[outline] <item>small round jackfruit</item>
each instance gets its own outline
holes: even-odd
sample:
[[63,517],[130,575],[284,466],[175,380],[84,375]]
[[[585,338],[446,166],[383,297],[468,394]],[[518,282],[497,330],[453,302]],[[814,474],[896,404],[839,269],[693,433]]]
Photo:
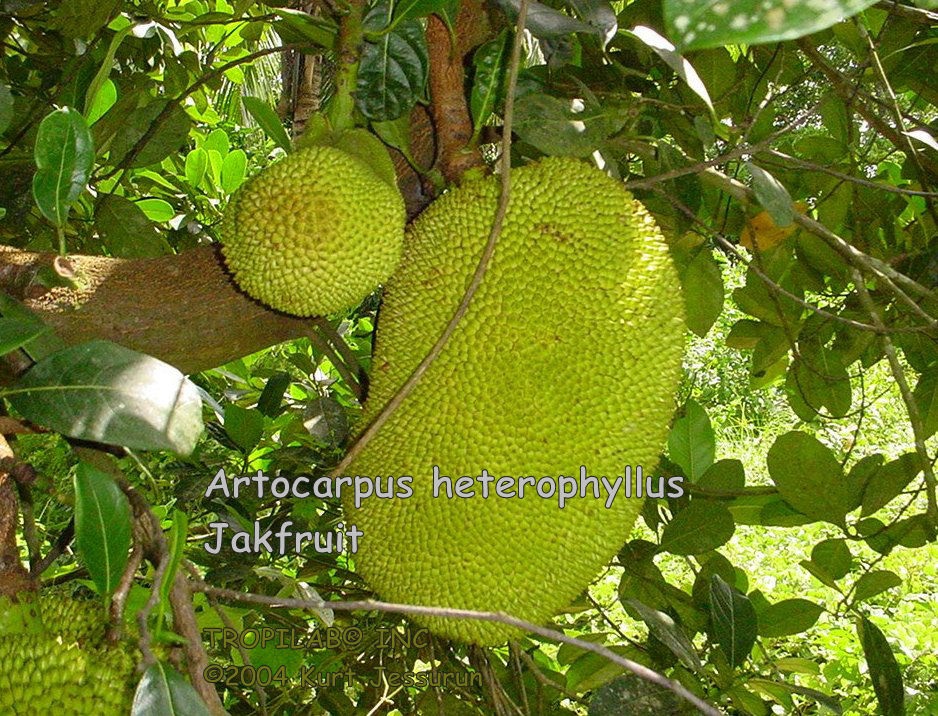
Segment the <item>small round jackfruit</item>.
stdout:
[[401,193],[363,161],[342,149],[330,146],[310,146],[284,158],[259,173],[242,186],[227,206],[221,228],[223,255],[236,283],[250,296],[275,309],[299,316],[322,315],[354,307],[392,273],[400,259],[406,215]]
[[[485,278],[448,343],[414,389],[346,471],[349,476],[413,476],[412,497],[364,500],[358,510],[345,494],[346,521],[362,531],[355,567],[383,598],[395,602],[506,613],[541,624],[573,600],[625,542],[643,502],[620,493],[607,505],[605,489],[589,487],[559,509],[556,494],[543,500],[529,483],[523,498],[516,497],[517,482],[501,497],[496,494],[500,478],[577,477],[625,478],[626,467],[654,470],[666,437],[680,379],[683,344],[683,302],[680,284],[664,239],[647,211],[619,183],[595,168],[574,159],[552,158],[512,170],[509,209]],[[371,422],[421,362],[457,308],[486,245],[500,193],[497,178],[469,181],[437,200],[409,227],[402,264],[388,284],[377,330],[373,373],[362,424]],[[486,645],[519,636],[519,631],[496,623],[425,617],[415,619],[448,638]],[[494,477],[487,500],[474,480],[475,498],[432,497],[433,467],[453,481],[487,472]]]

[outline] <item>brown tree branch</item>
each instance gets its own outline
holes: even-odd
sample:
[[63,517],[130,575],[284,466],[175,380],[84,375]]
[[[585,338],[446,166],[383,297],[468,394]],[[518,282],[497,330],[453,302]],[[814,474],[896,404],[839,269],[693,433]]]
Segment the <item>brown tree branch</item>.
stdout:
[[55,255],[32,253],[0,246],[0,291],[11,293],[48,323],[68,345],[95,339],[107,339],[164,360],[188,374],[211,368],[277,343],[301,336],[311,331],[312,322],[269,310],[239,291],[228,276],[215,247],[205,246],[176,255],[150,259],[121,259],[74,255],[68,257],[82,288],[55,287],[38,295],[37,287],[23,282],[22,278],[52,264]]
[[444,22],[436,15],[431,16],[427,21],[426,36],[429,53],[429,84],[432,101],[431,112],[436,134],[438,148],[436,165],[447,181],[456,182],[469,168],[485,166],[478,147],[468,146],[473,135],[473,128],[465,91],[464,59],[480,36],[480,31],[485,25],[480,3],[476,0],[462,2],[452,38]]

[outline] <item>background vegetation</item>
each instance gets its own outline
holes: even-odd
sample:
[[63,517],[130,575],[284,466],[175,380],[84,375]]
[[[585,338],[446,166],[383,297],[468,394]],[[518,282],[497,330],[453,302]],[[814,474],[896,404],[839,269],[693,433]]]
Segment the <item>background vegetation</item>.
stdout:
[[[689,313],[686,375],[661,471],[686,476],[690,494],[678,500],[651,500],[619,556],[553,627],[664,674],[728,714],[938,714],[938,509],[935,474],[938,424],[938,13],[933,3],[853,0],[706,2],[702,0],[495,0],[408,0],[295,2],[126,0],[0,1],[0,290],[0,334],[7,415],[1,418],[0,585],[37,584],[100,600],[131,633],[142,611],[142,690],[169,674],[187,674],[190,683],[151,711],[311,714],[693,713],[677,695],[580,646],[533,636],[500,649],[479,650],[434,639],[430,645],[376,649],[377,628],[403,630],[406,620],[389,612],[333,609],[321,601],[371,598],[345,555],[210,555],[200,546],[214,520],[331,529],[341,518],[335,501],[203,498],[216,471],[327,475],[346,452],[366,383],[379,294],[344,315],[301,321],[267,311],[233,289],[212,246],[221,211],[243,180],[283,154],[334,95],[336,69],[349,54],[359,62],[355,117],[391,147],[411,216],[451,182],[500,156],[510,52],[519,10],[526,15],[522,65],[513,97],[513,164],[555,154],[583,157],[623,180],[655,215],[673,248]],[[363,639],[310,651],[210,648],[198,631],[226,627],[353,625]],[[379,665],[397,671],[481,673],[483,688],[396,688],[373,682]],[[208,662],[282,669],[288,679],[263,685],[207,685],[200,674]],[[354,686],[310,686],[297,678],[303,666],[321,674],[352,669]],[[307,609],[274,608],[220,590],[307,601]],[[105,520],[88,519],[103,502]]]

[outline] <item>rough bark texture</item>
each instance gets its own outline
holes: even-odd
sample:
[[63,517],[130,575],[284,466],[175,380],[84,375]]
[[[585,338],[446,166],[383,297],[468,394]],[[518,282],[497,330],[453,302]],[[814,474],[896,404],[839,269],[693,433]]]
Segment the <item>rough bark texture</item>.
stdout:
[[37,254],[0,246],[0,290],[13,294],[49,324],[68,345],[95,339],[107,339],[164,360],[187,374],[210,368],[279,342],[301,336],[311,329],[311,322],[272,311],[240,292],[224,269],[222,260],[215,247],[209,246],[166,257],[133,260],[88,256],[69,256],[70,267],[83,285],[79,290],[57,287],[37,295],[37,286],[28,280],[39,268],[51,266],[55,258],[52,254]]
[[[17,491],[12,474],[7,470],[0,470],[0,597],[15,597],[19,592],[36,590],[37,586],[21,562],[16,537],[19,516]],[[13,453],[5,439],[0,435],[0,458],[13,458]]]

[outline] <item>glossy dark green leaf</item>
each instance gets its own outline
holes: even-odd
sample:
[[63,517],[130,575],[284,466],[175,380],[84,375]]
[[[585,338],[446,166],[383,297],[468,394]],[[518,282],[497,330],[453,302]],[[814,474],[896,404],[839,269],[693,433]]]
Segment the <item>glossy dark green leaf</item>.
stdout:
[[662,642],[685,666],[696,671],[703,667],[700,660],[689,637],[675,621],[668,614],[650,607],[635,599],[630,599],[623,602],[627,608],[634,610],[647,625],[650,632]]
[[717,502],[695,499],[688,506],[676,513],[673,519],[664,528],[661,539],[661,548],[673,554],[688,555],[699,554],[715,549],[724,544],[731,538],[735,530],[735,524],[732,516],[725,506]]
[[243,408],[235,404],[230,404],[225,407],[225,431],[234,442],[245,451],[250,451],[255,447],[263,435],[264,423],[264,417],[259,411]]
[[69,204],[78,198],[84,190],[92,169],[95,153],[92,137],[83,116],[73,108],[65,107],[49,113],[39,125],[35,146],[35,159],[37,170],[33,177],[32,188],[35,201],[43,215],[58,228],[64,226],[68,214]]
[[268,379],[257,403],[257,410],[262,414],[268,417],[276,417],[280,412],[284,394],[288,387],[291,381],[290,375],[285,372],[278,372]]
[[858,620],[857,629],[879,706],[883,716],[902,716],[906,713],[903,682],[902,675],[888,642],[880,629],[865,617]]
[[141,167],[157,163],[178,150],[184,145],[188,137],[191,121],[185,111],[174,101],[163,99],[154,99],[149,103],[131,112],[126,122],[120,126],[110,146],[110,162],[115,165],[134,167]]
[[209,716],[209,711],[190,683],[168,665],[159,662],[148,667],[136,689],[132,709],[132,716]]
[[326,15],[315,15],[299,10],[286,7],[280,7],[275,10],[281,18],[273,24],[275,28],[283,41],[290,44],[309,44],[327,49],[334,48],[338,30],[337,24]]
[[847,509],[848,492],[840,465],[829,448],[820,443],[817,439],[803,432],[791,431],[779,437],[768,452],[767,461],[770,476],[778,488],[781,495],[792,507],[809,517],[837,524],[843,524]]
[[192,451],[202,431],[201,399],[194,385],[175,368],[154,358],[107,341],[97,340],[63,349],[39,361],[10,389],[8,398],[13,406],[29,420],[75,438],[147,450],[171,450],[185,456]]
[[36,338],[51,330],[49,326],[37,321],[2,317],[0,321],[0,355],[16,350],[26,345]]
[[771,638],[797,634],[805,631],[813,626],[823,612],[823,607],[806,599],[797,598],[783,600],[771,605],[759,614],[758,621],[758,632],[760,636]]
[[393,120],[408,112],[424,96],[429,64],[427,45],[422,24],[416,20],[408,20],[396,23],[392,30],[385,32],[391,20],[392,4],[387,0],[383,0],[366,13],[363,23],[366,33],[381,33],[365,43],[360,62],[356,95],[356,105],[365,117],[376,122]]
[[95,215],[95,226],[104,244],[113,256],[123,258],[146,258],[170,254],[172,250],[157,226],[149,219],[140,206],[124,197],[116,195],[108,195],[100,202]]
[[[525,28],[537,38],[548,38],[566,35],[577,32],[596,34],[598,30],[583,22],[562,13],[536,0],[529,0]],[[520,6],[520,0],[495,0],[495,4],[514,22],[517,17]]]
[[887,590],[902,584],[902,580],[898,575],[891,571],[887,570],[876,570],[864,574],[858,579],[854,589],[853,598],[855,602],[860,602],[871,598]]
[[746,660],[757,638],[757,617],[751,602],[747,597],[731,587],[719,575],[715,574],[711,578],[709,598],[711,618],[711,635],[732,667],[738,666]]
[[663,7],[669,34],[685,49],[713,47],[735,44],[757,44],[794,39],[826,28],[875,4],[876,0],[790,0],[784,6],[759,0],[737,0],[718,7],[726,8],[720,13],[716,9],[718,5],[711,0],[664,0]]
[[280,118],[270,106],[259,98],[245,96],[240,99],[245,108],[267,135],[271,139],[287,153],[292,152],[292,144]]
[[811,561],[823,568],[833,579],[842,579],[850,570],[853,563],[853,556],[845,539],[828,539],[820,542],[813,547],[811,555]]
[[35,336],[21,347],[35,362],[65,347],[65,342],[53,332],[44,330],[46,325],[38,315],[18,301],[0,290],[0,314],[6,319],[34,326]]
[[509,33],[504,29],[499,35],[477,48],[473,55],[474,72],[470,97],[470,105],[475,136],[477,137],[484,125],[504,96],[505,84],[505,70],[509,55]]
[[110,475],[82,462],[77,467],[74,479],[75,501],[75,540],[83,561],[100,595],[108,597],[117,586],[126,565],[131,541],[132,518],[130,506],[126,497]]
[[688,400],[682,417],[675,421],[668,438],[669,458],[684,470],[684,476],[691,482],[696,482],[714,462],[715,450],[715,435],[706,411],[695,400]]

